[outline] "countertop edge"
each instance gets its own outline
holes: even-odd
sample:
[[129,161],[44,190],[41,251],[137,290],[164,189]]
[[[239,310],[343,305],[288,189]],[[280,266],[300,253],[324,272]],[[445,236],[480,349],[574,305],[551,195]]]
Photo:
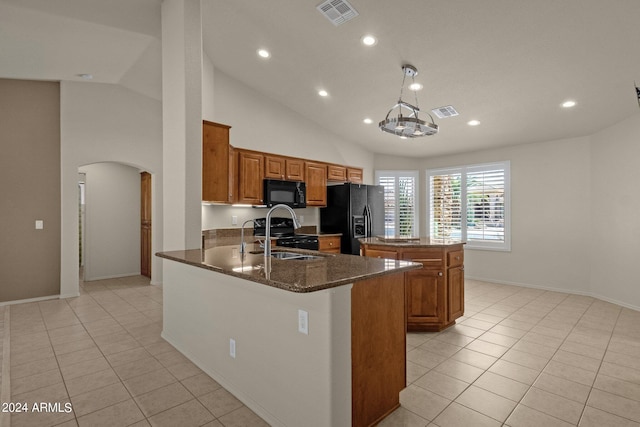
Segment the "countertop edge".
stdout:
[[[187,252],[195,254],[195,252],[202,253],[200,248],[191,250],[158,252],[154,254],[161,258],[219,273],[240,278],[249,281],[295,293],[309,293],[329,289],[372,278],[398,273],[402,273],[416,269],[421,268],[423,264],[404,261],[409,265],[399,266],[390,270],[383,270],[376,272],[348,277],[338,280],[329,281],[321,284],[305,287],[296,286],[290,283],[283,282],[247,275],[200,262],[196,262],[177,255],[179,253],[183,254]],[[297,250],[297,251],[306,253],[313,251]],[[333,256],[354,256],[352,255],[330,255]]]

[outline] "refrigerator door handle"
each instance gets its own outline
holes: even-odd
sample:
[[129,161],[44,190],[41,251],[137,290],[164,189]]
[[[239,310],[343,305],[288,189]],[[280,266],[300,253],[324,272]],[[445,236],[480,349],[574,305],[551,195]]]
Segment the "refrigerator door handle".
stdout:
[[366,215],[365,216],[366,226],[367,230],[366,237],[372,237],[372,225],[371,210],[369,205],[365,205],[365,211]]

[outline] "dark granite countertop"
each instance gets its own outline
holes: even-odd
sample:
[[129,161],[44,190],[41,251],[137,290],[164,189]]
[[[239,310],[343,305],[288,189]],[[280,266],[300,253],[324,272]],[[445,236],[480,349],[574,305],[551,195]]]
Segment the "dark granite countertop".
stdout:
[[361,244],[368,245],[391,246],[396,247],[419,247],[423,248],[434,247],[445,247],[447,246],[464,244],[465,243],[459,240],[443,239],[436,239],[427,237],[423,237],[415,239],[407,239],[399,238],[395,239],[392,237],[385,238],[375,237],[370,237],[366,238],[360,238],[359,240]]
[[[409,262],[348,255],[323,253],[298,249],[286,249],[287,252],[316,255],[320,258],[307,260],[282,260],[271,257],[270,262],[270,272],[265,272],[265,258],[258,244],[247,244],[247,252],[243,257],[239,252],[239,245],[213,247],[205,250],[193,249],[156,253],[159,257],[206,269],[289,291],[301,293],[312,292],[335,287],[374,277],[421,268],[422,264]],[[283,251],[274,247],[273,252]]]

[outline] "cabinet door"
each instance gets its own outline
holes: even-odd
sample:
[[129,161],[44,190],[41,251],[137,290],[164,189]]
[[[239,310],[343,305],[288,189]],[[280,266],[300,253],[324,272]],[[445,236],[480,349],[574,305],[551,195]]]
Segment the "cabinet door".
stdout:
[[284,180],[285,178],[285,158],[283,157],[269,155],[265,155],[265,164],[264,177],[266,178]]
[[264,156],[258,153],[238,150],[239,173],[238,176],[238,203],[249,204],[261,204],[263,197],[263,182],[264,170],[263,166]]
[[326,206],[327,202],[327,194],[326,190],[327,180],[327,171],[326,164],[311,162],[305,162],[305,177],[307,196],[307,206]]
[[447,279],[448,283],[448,322],[451,322],[460,317],[464,314],[464,267],[462,266],[448,269],[448,275]]
[[347,181],[352,183],[361,184],[363,183],[363,170],[359,168],[347,168]]
[[415,330],[419,330],[422,326],[426,330],[441,323],[445,316],[446,300],[444,281],[444,276],[442,271],[426,269],[412,271],[405,273],[405,287],[407,314],[407,321],[410,326],[415,326]]
[[206,121],[203,121],[202,164],[202,200],[212,202],[229,203],[229,181],[230,177],[229,162],[229,126]]
[[346,182],[347,178],[347,172],[346,167],[337,165],[327,165],[327,173],[328,181]]
[[304,173],[305,168],[304,167],[304,160],[298,159],[286,159],[285,163],[286,173],[286,179],[294,181],[304,181],[305,178]]

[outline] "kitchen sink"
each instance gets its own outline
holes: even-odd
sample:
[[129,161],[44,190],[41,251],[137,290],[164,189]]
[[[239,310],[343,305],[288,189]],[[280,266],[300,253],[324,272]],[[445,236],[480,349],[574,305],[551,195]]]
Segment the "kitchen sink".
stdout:
[[[274,258],[282,260],[309,260],[322,259],[324,256],[313,255],[301,253],[284,251],[273,251],[271,255]],[[252,254],[257,254],[264,253],[263,251],[251,251]]]

